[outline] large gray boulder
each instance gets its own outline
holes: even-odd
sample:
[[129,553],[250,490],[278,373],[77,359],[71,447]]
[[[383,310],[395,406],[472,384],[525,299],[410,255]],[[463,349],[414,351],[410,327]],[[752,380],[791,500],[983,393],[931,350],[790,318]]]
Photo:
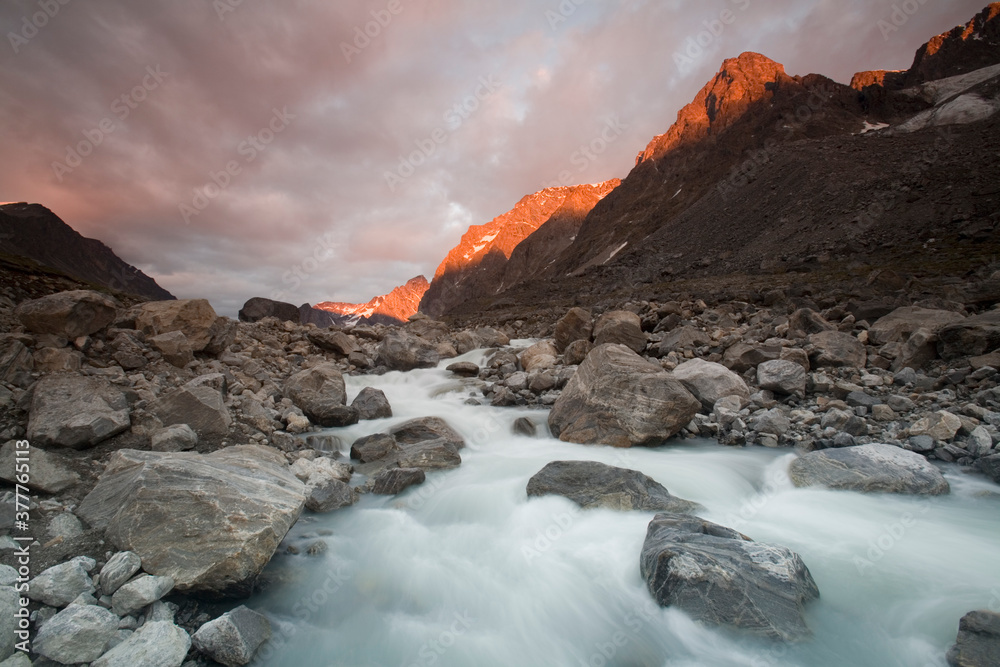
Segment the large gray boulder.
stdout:
[[224,318],[219,318],[207,299],[151,302],[145,303],[137,307],[136,328],[149,337],[178,331],[184,334],[194,352],[204,351],[212,345],[218,348],[225,347],[225,341],[219,339],[227,339],[234,333],[229,326],[217,321]]
[[238,314],[239,321],[254,323],[268,317],[273,317],[283,321],[300,323],[300,315],[299,308],[290,303],[277,301],[267,298],[255,297],[248,300]]
[[49,606],[60,608],[66,606],[82,594],[93,594],[96,589],[91,579],[90,572],[97,564],[91,559],[81,557],[48,568],[35,577],[29,582],[28,597]]
[[411,486],[422,484],[426,479],[424,470],[413,468],[391,468],[383,471],[374,477],[371,484],[372,493],[378,495],[397,495]]
[[671,374],[678,380],[701,402],[703,407],[710,411],[719,399],[728,396],[738,396],[744,399],[749,399],[750,391],[743,379],[738,375],[721,364],[706,361],[702,359],[693,359],[679,365]]
[[895,342],[900,343],[907,341],[911,336],[919,330],[924,329],[932,333],[936,333],[944,327],[965,320],[964,316],[956,312],[915,307],[901,307],[879,319],[869,328],[869,336],[872,343],[876,345],[882,345]]
[[641,320],[638,315],[628,311],[612,311],[601,316],[595,325],[593,334],[595,345],[599,346],[607,344],[622,344],[638,353],[642,353],[647,345],[647,337],[641,326]]
[[357,423],[359,419],[359,410],[346,404],[346,389],[343,376],[338,366],[332,363],[323,363],[312,368],[304,370],[289,377],[284,386],[284,394],[315,424],[325,427],[341,427]]
[[158,453],[123,450],[114,453],[96,487],[82,502],[77,513],[93,527],[106,530],[107,539],[117,548],[138,553],[146,573],[173,578],[177,591],[211,597],[236,597],[250,593],[256,578],[303,509],[306,499],[305,487],[289,469],[282,454],[270,448],[255,446],[236,446],[205,455],[193,453]]
[[453,429],[444,419],[437,417],[426,417],[409,420],[390,429],[390,434],[402,445],[411,444],[441,439],[445,441],[449,447],[457,451],[466,446],[464,438]]
[[307,332],[307,339],[321,349],[335,353],[343,357],[347,357],[351,354],[357,352],[363,352],[361,347],[354,338],[340,331],[333,331],[322,329]]
[[531,373],[537,370],[543,370],[551,368],[556,365],[559,352],[556,347],[551,341],[543,340],[531,346],[522,352],[519,358],[521,365],[525,372]]
[[971,612],[961,619],[956,643],[947,653],[948,664],[952,667],[997,667],[1000,663],[1000,613],[984,610]]
[[111,437],[128,429],[131,425],[128,401],[122,391],[104,379],[66,374],[44,376],[35,384],[29,413],[28,438],[33,445],[66,447],[79,450],[90,448]]
[[194,647],[203,654],[226,667],[240,667],[250,663],[259,647],[271,637],[271,625],[268,619],[259,613],[241,605],[235,609],[205,624],[195,632],[192,638]]
[[550,412],[549,423],[552,433],[564,441],[585,444],[602,444],[620,447],[659,445],[677,433],[692,420],[701,407],[701,403],[676,379],[660,367],[647,361],[623,345],[604,345],[594,349],[577,371]]
[[0,478],[13,484],[17,481],[16,464],[19,454],[22,458],[26,456],[30,464],[29,488],[45,493],[54,494],[65,490],[80,482],[80,477],[72,468],[68,460],[60,455],[30,446],[26,449],[19,449],[15,440],[6,443],[0,451]]
[[1000,310],[993,310],[941,328],[938,332],[938,350],[942,358],[950,360],[965,356],[981,356],[1000,348]]
[[595,508],[600,507],[618,510],[631,510],[685,513],[697,508],[696,504],[673,496],[659,483],[638,471],[610,466],[599,462],[581,461],[556,461],[548,464],[528,481],[526,490],[529,497],[551,495],[559,495],[567,498],[584,508]]
[[778,359],[761,363],[757,368],[757,382],[761,389],[771,391],[779,394],[805,396],[807,383],[807,372],[802,365],[791,361]]
[[735,531],[697,518],[675,514],[659,514],[649,525],[640,558],[640,571],[652,596],[662,606],[675,606],[698,620],[711,625],[732,625],[771,639],[792,641],[808,636],[810,632],[803,615],[804,604],[819,597],[819,590],[799,555],[784,547],[758,543]]
[[200,437],[223,437],[227,435],[232,421],[232,417],[219,390],[207,385],[187,385],[173,391],[156,401],[150,408],[151,412],[166,426],[186,424]]
[[360,420],[370,420],[391,418],[393,415],[391,406],[383,391],[370,387],[366,387],[360,391],[358,395],[352,402],[351,406],[358,410]]
[[792,462],[789,469],[790,478],[797,487],[822,485],[834,489],[858,491],[866,493],[879,492],[906,494],[939,495],[949,493],[951,488],[940,472],[921,455],[888,444],[869,444],[858,446],[817,451],[806,454]]
[[810,361],[814,367],[839,367],[864,368],[866,364],[867,354],[865,347],[858,339],[849,334],[836,331],[829,331],[811,335],[808,339],[810,346]]
[[186,632],[169,621],[151,621],[146,623],[125,640],[91,663],[91,667],[176,667],[180,667],[184,662],[191,645],[191,638]]
[[118,630],[119,620],[117,615],[99,606],[71,605],[47,621],[38,633],[32,643],[32,650],[37,653],[58,663],[67,664],[89,663],[95,660],[103,654],[109,642]]
[[593,331],[594,324],[592,315],[587,311],[581,308],[573,308],[557,323],[554,333],[554,343],[558,353],[563,353],[569,345],[577,341],[590,341]]
[[112,596],[112,611],[119,616],[131,615],[166,596],[173,589],[174,583],[172,577],[155,576],[143,574],[120,586]]
[[436,345],[424,339],[401,330],[395,330],[388,333],[379,345],[377,352],[377,362],[392,371],[409,371],[422,368],[433,368],[438,364],[441,358]]
[[819,589],[799,555],[785,547],[758,543],[733,530],[698,518],[676,514],[658,514],[649,524],[639,563],[639,569],[653,598],[663,607],[675,606],[698,620],[711,625],[731,625],[768,638],[792,641],[808,636],[810,632],[803,615],[804,604],[819,597]]
[[29,332],[41,334],[50,334],[64,337],[71,340],[98,332],[113,322],[116,316],[118,304],[114,299],[94,291],[79,290],[58,293],[21,303],[15,310],[15,315]]

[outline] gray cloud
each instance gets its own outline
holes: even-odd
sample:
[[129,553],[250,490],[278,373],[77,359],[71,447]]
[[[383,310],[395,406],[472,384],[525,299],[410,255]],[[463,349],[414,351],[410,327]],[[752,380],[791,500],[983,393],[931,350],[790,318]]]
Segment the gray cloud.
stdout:
[[[231,315],[249,296],[278,294],[295,303],[329,300],[366,301],[419,273],[429,275],[469,224],[480,224],[511,208],[518,199],[568,174],[571,182],[595,182],[627,174],[647,140],[664,131],[724,59],[753,49],[784,63],[791,75],[818,71],[845,82],[858,69],[907,68],[919,44],[981,10],[982,0],[927,3],[898,31],[884,38],[876,23],[891,16],[892,2],[861,0],[715,0],[704,2],[621,0],[564,0],[567,18],[559,14],[560,1],[487,3],[458,0],[399,0],[399,14],[385,12],[390,2],[280,3],[275,0],[177,0],[161,3],[131,3],[124,0],[70,0],[15,52],[9,35],[0,46],[0,137],[6,158],[0,166],[0,200],[43,202],[82,233],[101,239],[180,297],[208,296],[219,310]],[[38,0],[9,0],[0,7],[0,24],[15,35],[42,8]],[[621,131],[596,160],[573,159],[579,147],[599,137],[609,119],[617,119]],[[67,148],[100,137],[100,143],[70,171],[57,175],[52,163],[67,161]],[[247,137],[265,138],[276,109],[295,116],[261,151]],[[208,185],[215,196],[187,224],[180,210]],[[346,58],[343,46],[367,27],[376,37]],[[704,46],[683,70],[675,60],[700,35]],[[726,9],[736,18],[708,41],[703,34]],[[402,161],[408,161],[414,172],[389,188],[386,172],[409,173]],[[233,10],[219,15],[216,8],[228,2]],[[152,79],[148,67],[166,74]],[[220,176],[232,162],[234,174]]]

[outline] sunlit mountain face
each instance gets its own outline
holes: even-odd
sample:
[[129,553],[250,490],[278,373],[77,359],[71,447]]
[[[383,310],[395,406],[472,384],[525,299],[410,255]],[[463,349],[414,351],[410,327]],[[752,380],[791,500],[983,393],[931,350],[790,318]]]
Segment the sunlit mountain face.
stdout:
[[356,304],[332,302],[319,303],[315,308],[340,315],[371,319],[376,316],[380,316],[398,321],[405,322],[410,317],[417,313],[420,302],[430,285],[424,276],[419,276],[410,280],[404,285],[396,288],[388,294],[375,297],[365,304]]

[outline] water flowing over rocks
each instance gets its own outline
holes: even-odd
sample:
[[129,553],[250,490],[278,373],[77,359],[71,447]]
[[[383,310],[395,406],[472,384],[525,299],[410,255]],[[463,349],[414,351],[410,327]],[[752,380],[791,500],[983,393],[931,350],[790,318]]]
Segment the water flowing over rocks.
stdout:
[[560,495],[566,497],[584,508],[600,507],[626,511],[632,510],[683,513],[695,510],[697,505],[671,495],[662,485],[638,471],[623,469],[596,462],[578,461],[558,461],[549,464],[530,479],[526,489],[528,496]]
[[758,543],[735,531],[697,518],[674,514],[658,514],[649,525],[640,560],[641,573],[651,594],[660,605],[678,607],[696,619],[712,625],[731,625],[768,638],[790,641],[802,639],[811,635],[804,617],[804,604],[819,597],[819,591],[808,569],[798,555],[786,548]]
[[831,488],[866,492],[882,492],[933,495],[947,494],[950,486],[939,471],[922,456],[886,444],[871,444],[866,445],[808,453],[792,463],[789,470],[790,477],[797,486],[825,485]]
[[591,352],[570,381],[549,416],[550,428],[561,440],[583,444],[602,444],[625,447],[659,444],[676,434],[694,417],[701,405],[679,382],[661,368],[645,360],[623,345],[602,345]]

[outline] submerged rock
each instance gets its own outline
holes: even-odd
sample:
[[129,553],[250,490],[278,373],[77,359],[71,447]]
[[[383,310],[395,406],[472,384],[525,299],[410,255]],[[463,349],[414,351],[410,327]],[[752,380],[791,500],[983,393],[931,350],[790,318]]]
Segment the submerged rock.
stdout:
[[950,490],[949,484],[938,470],[921,455],[888,444],[869,444],[857,446],[811,452],[797,459],[790,465],[789,474],[794,484],[799,487],[822,485],[835,489],[871,492],[935,495],[947,494]]
[[627,447],[660,444],[677,433],[692,420],[702,404],[675,378],[658,366],[647,361],[623,345],[602,345],[593,350],[570,381],[549,415],[549,423],[552,433],[564,441],[586,444],[604,444],[619,447]]
[[679,513],[689,512],[698,507],[696,504],[673,496],[659,483],[640,472],[611,466],[597,462],[579,461],[556,461],[548,464],[529,480],[526,490],[528,496],[560,495],[566,497],[584,508],[605,508],[619,510],[659,511]]
[[640,560],[640,570],[650,592],[661,606],[675,606],[700,621],[714,625],[732,625],[771,639],[798,640],[811,634],[804,618],[804,604],[819,597],[819,590],[799,555],[784,547],[758,543],[731,529],[693,517],[674,514],[659,514],[649,525]]

